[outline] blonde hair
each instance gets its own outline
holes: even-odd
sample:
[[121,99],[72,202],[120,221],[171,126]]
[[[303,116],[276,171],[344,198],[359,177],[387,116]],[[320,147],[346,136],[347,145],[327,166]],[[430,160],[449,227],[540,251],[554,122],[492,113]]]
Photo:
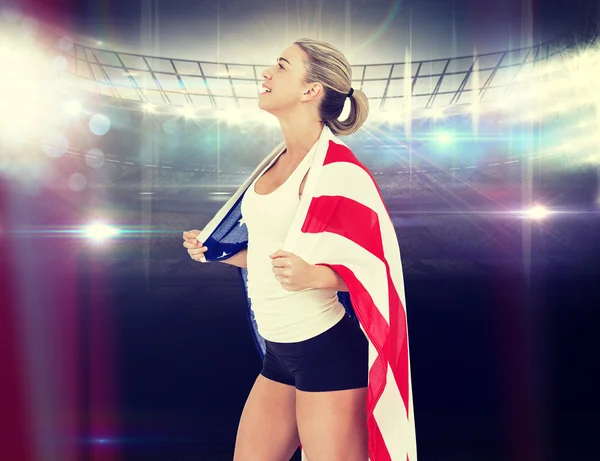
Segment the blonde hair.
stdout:
[[352,85],[352,72],[351,67],[346,58],[339,50],[327,42],[305,38],[294,41],[306,54],[305,66],[306,70],[305,83],[318,82],[324,86],[324,94],[319,109],[319,114],[324,123],[329,127],[334,135],[349,135],[357,131],[363,124],[367,118],[369,110],[369,105],[367,97],[360,89],[354,89],[350,99],[350,112],[347,119],[342,121],[338,119],[344,107],[344,103]]

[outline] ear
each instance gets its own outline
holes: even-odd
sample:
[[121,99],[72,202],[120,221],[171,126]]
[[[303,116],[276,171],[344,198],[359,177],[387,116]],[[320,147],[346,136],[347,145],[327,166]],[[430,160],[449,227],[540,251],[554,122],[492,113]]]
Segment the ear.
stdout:
[[313,100],[317,98],[323,94],[323,87],[321,83],[316,82],[312,83],[307,87],[304,90],[302,98],[303,101],[309,101]]

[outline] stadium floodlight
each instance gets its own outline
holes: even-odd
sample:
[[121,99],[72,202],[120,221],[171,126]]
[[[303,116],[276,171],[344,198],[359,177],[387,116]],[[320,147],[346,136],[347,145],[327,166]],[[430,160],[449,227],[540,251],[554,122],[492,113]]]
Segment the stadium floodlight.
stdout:
[[445,114],[445,108],[443,107],[437,107],[429,109],[428,109],[426,113],[430,118],[439,119],[439,118],[443,118]]
[[92,240],[98,242],[104,241],[109,238],[119,234],[120,230],[112,226],[102,223],[93,223],[87,227],[86,231],[86,235]]
[[531,111],[526,113],[522,116],[522,120],[529,122],[535,122],[541,120],[541,116],[540,116],[539,112],[533,111]]
[[9,42],[6,37],[0,36],[1,83],[0,88],[0,137],[5,141],[18,143],[28,138],[41,135],[50,130],[57,121],[55,114],[60,101],[59,84],[63,77],[53,69],[52,60],[46,56],[35,46],[27,42]]
[[227,110],[223,109],[217,109],[215,116],[218,119],[229,124],[233,125],[242,123],[257,114],[258,110],[254,109],[247,109],[245,110],[232,108]]
[[495,109],[498,111],[506,111],[510,108],[509,103],[507,100],[508,99],[500,99],[495,102]]
[[454,136],[452,132],[443,131],[436,134],[436,139],[438,143],[446,145],[452,143],[454,140]]
[[71,115],[75,115],[79,114],[82,110],[82,106],[80,102],[76,100],[72,100],[68,102],[67,102],[65,106],[66,106],[67,113]]
[[196,115],[195,112],[194,108],[190,106],[184,106],[179,109],[180,114],[186,117],[187,118],[192,118]]
[[551,212],[545,207],[541,205],[537,205],[525,211],[525,217],[536,220],[541,220],[547,217]]

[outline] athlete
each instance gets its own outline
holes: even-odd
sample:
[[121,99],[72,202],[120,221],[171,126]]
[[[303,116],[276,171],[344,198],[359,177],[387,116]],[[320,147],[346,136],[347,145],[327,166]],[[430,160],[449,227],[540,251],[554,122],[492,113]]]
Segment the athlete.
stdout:
[[[288,461],[300,444],[308,461],[368,461],[368,435],[366,406],[368,379],[368,340],[358,324],[347,315],[337,296],[337,291],[349,291],[341,277],[328,267],[309,264],[296,255],[280,250],[303,191],[315,145],[326,125],[334,135],[348,135],[358,130],[367,118],[369,106],[365,93],[351,88],[351,68],[343,53],[326,42],[302,38],[286,48],[273,65],[261,73],[264,80],[259,98],[259,108],[277,116],[286,147],[249,187],[242,200],[242,212],[248,231],[248,248],[221,262],[248,269],[248,292],[261,336],[265,337],[266,351],[262,369],[255,382],[244,407],[237,432],[234,461]],[[192,230],[183,233],[184,245],[192,259],[200,260],[207,248],[196,239],[200,231]],[[350,101],[350,113],[344,121],[339,119],[348,97]]]

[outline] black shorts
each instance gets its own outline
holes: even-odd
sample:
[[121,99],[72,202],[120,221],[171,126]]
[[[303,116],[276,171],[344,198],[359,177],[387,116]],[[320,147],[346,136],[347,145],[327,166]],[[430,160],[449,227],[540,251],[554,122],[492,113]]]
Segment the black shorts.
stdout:
[[313,392],[332,391],[368,387],[368,340],[358,324],[346,314],[341,320],[328,330],[308,340],[291,343],[279,343],[266,340],[266,352],[261,373],[265,377],[284,384],[294,386],[299,390]]

